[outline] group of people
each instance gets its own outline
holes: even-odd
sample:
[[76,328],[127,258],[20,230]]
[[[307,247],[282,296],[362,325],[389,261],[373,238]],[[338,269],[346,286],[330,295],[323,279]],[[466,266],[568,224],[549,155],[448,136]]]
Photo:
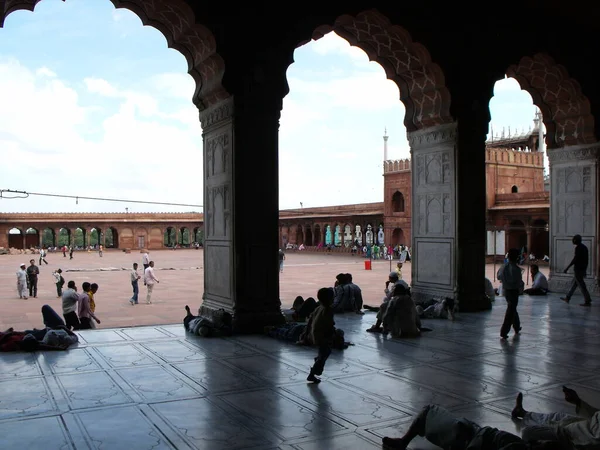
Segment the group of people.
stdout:
[[32,297],[37,298],[38,284],[38,280],[40,272],[39,267],[35,265],[35,260],[31,258],[29,267],[27,267],[25,263],[21,264],[16,274],[17,280],[17,290],[20,299],[28,299],[28,297]]
[[[150,258],[147,249],[142,256],[142,263],[144,268],[143,277],[144,286],[147,288],[146,300],[146,304],[152,304],[152,295],[155,284],[160,283],[155,274],[154,267],[155,263]],[[130,278],[133,294],[129,301],[132,306],[138,304],[139,290],[139,280],[143,278],[138,274],[138,264],[133,262],[133,267],[130,273]]]
[[96,307],[95,296],[99,288],[97,283],[84,282],[81,287],[82,291],[78,293],[75,281],[71,280],[67,283],[67,287],[62,294],[62,308],[65,324],[68,330],[75,330],[92,329],[96,328],[96,324],[102,323],[95,314]]

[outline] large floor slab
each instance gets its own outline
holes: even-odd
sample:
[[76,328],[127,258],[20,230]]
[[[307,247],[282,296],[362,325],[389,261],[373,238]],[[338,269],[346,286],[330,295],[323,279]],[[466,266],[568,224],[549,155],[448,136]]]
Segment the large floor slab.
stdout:
[[[517,392],[525,392],[525,405],[533,410],[574,412],[562,398],[561,385],[573,386],[587,401],[600,406],[600,351],[597,343],[600,336],[600,305],[582,309],[577,298],[569,306],[553,295],[543,298],[521,297],[519,308],[523,329],[522,335],[500,342],[499,333],[506,301],[500,297],[490,312],[459,315],[456,321],[426,320],[424,325],[433,330],[416,339],[395,340],[364,331],[375,321],[374,313],[338,315],[335,322],[355,344],[344,351],[334,351],[327,363],[321,385],[306,384],[305,377],[317,351],[261,336],[240,336],[224,339],[187,336],[181,324],[80,331],[81,343],[65,352],[0,354],[0,434],[3,448],[63,449],[250,449],[380,449],[381,436],[400,436],[418,410],[431,401],[444,406],[459,415],[518,434],[518,425],[509,418]],[[434,446],[417,438],[412,449],[430,449]]]

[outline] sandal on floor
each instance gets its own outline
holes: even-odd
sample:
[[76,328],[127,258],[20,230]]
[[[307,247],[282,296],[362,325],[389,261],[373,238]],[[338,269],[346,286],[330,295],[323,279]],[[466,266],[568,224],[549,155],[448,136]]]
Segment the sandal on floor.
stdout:
[[380,333],[382,332],[382,328],[373,326],[366,330],[368,332],[373,332]]

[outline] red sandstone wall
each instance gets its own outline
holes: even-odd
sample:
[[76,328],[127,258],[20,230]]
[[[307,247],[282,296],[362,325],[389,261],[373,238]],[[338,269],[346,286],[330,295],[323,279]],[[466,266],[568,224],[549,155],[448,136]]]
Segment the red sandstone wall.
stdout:
[[[411,245],[411,223],[412,191],[411,171],[402,171],[404,172],[386,173],[384,177],[384,208],[385,240],[386,243],[395,243],[393,237],[394,228],[402,228],[402,240],[405,245]],[[404,197],[404,212],[393,212],[392,197],[396,191],[400,191]]]

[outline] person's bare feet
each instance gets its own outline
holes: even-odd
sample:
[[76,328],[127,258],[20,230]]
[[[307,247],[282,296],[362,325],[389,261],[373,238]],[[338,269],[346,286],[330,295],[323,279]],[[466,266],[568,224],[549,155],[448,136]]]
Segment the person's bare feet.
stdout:
[[515,408],[512,410],[511,417],[514,419],[523,418],[525,414],[528,411],[524,410],[523,403],[523,395],[524,394],[520,393],[517,395]]
[[409,444],[405,442],[403,438],[397,438],[383,437],[382,442],[384,448],[387,449],[395,449],[406,450]]

